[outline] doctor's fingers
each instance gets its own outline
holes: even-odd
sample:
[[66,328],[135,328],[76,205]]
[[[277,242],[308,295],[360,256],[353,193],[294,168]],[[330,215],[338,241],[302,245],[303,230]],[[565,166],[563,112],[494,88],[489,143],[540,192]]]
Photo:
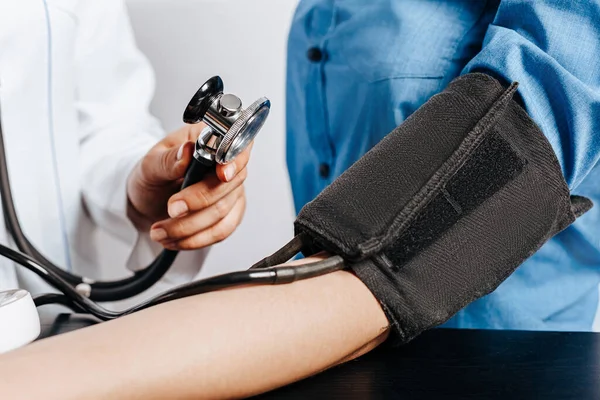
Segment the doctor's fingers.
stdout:
[[245,196],[241,196],[237,200],[230,213],[224,218],[212,226],[196,234],[184,239],[171,242],[162,243],[165,248],[173,250],[191,250],[203,248],[213,245],[222,241],[229,237],[236,229],[242,221],[245,211],[246,203]]
[[244,196],[244,186],[241,185],[209,207],[200,211],[194,212],[182,217],[162,221],[158,222],[153,225],[150,233],[151,239],[158,242],[165,243],[185,239],[209,228],[213,226],[230,214],[238,200]]
[[200,182],[188,187],[173,195],[168,202],[168,213],[171,218],[177,218],[192,212],[206,209],[243,184],[247,176],[247,168],[243,168],[230,182],[221,182],[219,178],[214,175],[208,176]]
[[224,182],[228,182],[232,180],[236,175],[236,174],[245,169],[248,163],[251,153],[254,142],[251,142],[248,147],[235,158],[233,162],[225,165],[217,165],[216,171],[218,176],[220,180]]

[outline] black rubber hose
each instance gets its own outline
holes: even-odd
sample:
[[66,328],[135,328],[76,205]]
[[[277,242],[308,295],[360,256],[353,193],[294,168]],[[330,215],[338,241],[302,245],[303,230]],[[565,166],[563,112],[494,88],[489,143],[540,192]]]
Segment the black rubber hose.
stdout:
[[286,284],[319,276],[341,270],[345,268],[343,258],[338,256],[334,256],[323,260],[306,264],[291,266],[270,267],[258,270],[251,270],[235,272],[206,279],[201,281],[189,283],[172,289],[124,312],[123,315],[129,314],[135,312],[166,302],[227,288],[242,286],[252,284]]
[[47,269],[28,256],[5,246],[0,243],[0,254],[8,259],[21,265],[34,273],[53,286],[67,297],[70,302],[81,309],[95,316],[101,315],[108,319],[118,316],[118,314],[104,309],[94,302],[77,291],[66,281],[52,271]]
[[[90,314],[103,321],[111,320],[149,308],[156,305],[179,299],[226,288],[248,285],[265,284],[274,284],[276,279],[276,272],[267,270],[259,271],[247,271],[235,272],[209,278],[189,284],[191,287],[179,287],[157,296],[145,302],[123,311],[119,312],[115,312],[107,310],[95,304],[93,307],[89,307],[89,303],[84,301],[80,294],[45,294],[37,297],[34,301],[37,306],[56,304],[64,305],[77,313],[85,313]],[[0,253],[5,249],[0,248]]]
[[86,313],[86,310],[72,302],[68,297],[62,294],[53,293],[51,294],[43,294],[35,297],[33,300],[36,307],[40,307],[46,305],[54,304],[58,304],[66,307],[76,313]]
[[229,273],[182,285],[167,291],[140,304],[120,312],[115,312],[107,310],[80,294],[61,278],[46,270],[27,256],[0,244],[0,254],[22,265],[59,289],[64,294],[47,294],[36,297],[35,302],[36,306],[40,306],[52,304],[60,304],[80,313],[88,313],[101,320],[105,321],[114,319],[140,311],[160,304],[179,299],[222,289],[249,285],[266,284],[287,284],[298,280],[307,279],[333,272],[344,268],[344,262],[341,257],[336,256],[313,263],[296,266],[286,266],[274,267],[258,270],[251,270]]
[[303,232],[295,237],[283,247],[271,255],[266,257],[253,265],[250,269],[259,269],[273,266],[285,263],[301,251],[305,244],[306,240],[308,236]]

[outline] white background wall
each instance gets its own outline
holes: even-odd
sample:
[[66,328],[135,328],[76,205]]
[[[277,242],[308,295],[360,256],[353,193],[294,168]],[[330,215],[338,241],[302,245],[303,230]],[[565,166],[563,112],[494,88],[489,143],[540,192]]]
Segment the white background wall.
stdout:
[[181,126],[183,111],[190,99],[201,84],[213,75],[221,75],[225,85],[225,91],[238,95],[246,106],[263,95],[273,102],[270,117],[255,142],[249,167],[249,175],[246,186],[248,203],[245,219],[236,232],[227,240],[213,247],[201,274],[203,276],[243,269],[277,249],[292,237],[294,213],[285,159],[285,64],[288,29],[297,0],[127,0],[139,47],[151,61],[157,75],[157,86],[152,111],[162,122],[168,132]]

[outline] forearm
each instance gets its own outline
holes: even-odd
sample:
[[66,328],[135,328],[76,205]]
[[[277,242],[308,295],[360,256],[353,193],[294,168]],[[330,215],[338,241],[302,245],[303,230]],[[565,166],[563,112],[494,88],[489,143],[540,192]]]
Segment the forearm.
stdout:
[[341,272],[282,286],[255,286],[212,293],[172,302],[111,322],[39,342],[0,359],[1,392],[9,397],[73,399],[140,398],[203,398],[244,397],[272,389],[311,375],[370,350],[383,340],[387,333],[387,320],[378,303],[369,291],[353,274]]

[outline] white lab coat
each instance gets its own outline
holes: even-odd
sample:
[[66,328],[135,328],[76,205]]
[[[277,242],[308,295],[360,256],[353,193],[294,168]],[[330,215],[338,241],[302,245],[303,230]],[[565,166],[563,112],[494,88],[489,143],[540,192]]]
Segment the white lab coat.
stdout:
[[[0,109],[13,193],[18,215],[26,235],[47,258],[78,273],[98,279],[128,276],[132,271],[147,265],[160,250],[160,246],[150,241],[148,235],[137,231],[126,216],[126,179],[130,171],[145,153],[165,134],[157,121],[148,112],[154,89],[154,75],[146,59],[136,47],[124,4],[121,0],[0,0]],[[181,253],[164,282],[142,297],[195,278],[207,251]],[[38,278],[2,258],[0,262],[0,290],[17,286],[35,293],[50,291]],[[12,243],[0,222],[0,242]]]

